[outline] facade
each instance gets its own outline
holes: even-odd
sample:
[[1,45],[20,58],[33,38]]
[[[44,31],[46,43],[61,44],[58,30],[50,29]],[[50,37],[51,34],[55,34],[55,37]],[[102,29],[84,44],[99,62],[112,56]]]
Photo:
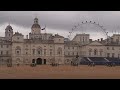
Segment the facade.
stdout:
[[14,65],[19,64],[29,64],[33,63],[42,64],[50,64],[54,62],[60,64],[70,64],[73,59],[78,55],[82,58],[83,57],[105,57],[120,58],[120,36],[119,34],[115,34],[111,37],[108,38],[108,40],[102,40],[104,39],[92,41],[89,37],[91,35],[87,34],[78,34],[72,39],[74,40],[70,40],[61,36],[57,34],[54,35],[50,33],[41,33],[41,27],[40,27],[38,18],[36,18],[35,17],[34,22],[31,28],[31,32],[29,33],[29,37],[27,34],[26,38],[23,37],[25,36],[18,32],[12,32],[14,31],[10,25],[7,26],[5,30],[5,37],[0,37],[0,64],[6,64],[10,63]]

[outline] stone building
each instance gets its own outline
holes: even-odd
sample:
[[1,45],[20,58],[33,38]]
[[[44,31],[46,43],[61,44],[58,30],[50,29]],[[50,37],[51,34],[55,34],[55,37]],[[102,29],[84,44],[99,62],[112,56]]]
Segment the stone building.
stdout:
[[14,33],[14,31],[10,25],[7,26],[5,30],[5,37],[0,37],[0,64],[4,64],[11,63],[14,65],[19,64],[28,64],[35,63],[40,65],[43,64],[50,64],[53,62],[60,64],[70,64],[71,62],[76,56],[77,55],[81,57],[107,57],[120,58],[120,35],[116,34],[110,37],[109,38],[108,43],[107,40],[100,39],[94,41],[92,41],[89,37],[91,36],[88,34],[76,34],[76,36],[72,39],[74,40],[70,40],[61,36],[58,34],[52,35],[54,34],[48,33],[41,33],[41,26],[39,25],[39,21],[37,17],[36,19],[35,17],[34,22],[31,28],[31,33],[30,31],[29,36],[27,35],[25,39],[23,35],[21,33],[17,32]]

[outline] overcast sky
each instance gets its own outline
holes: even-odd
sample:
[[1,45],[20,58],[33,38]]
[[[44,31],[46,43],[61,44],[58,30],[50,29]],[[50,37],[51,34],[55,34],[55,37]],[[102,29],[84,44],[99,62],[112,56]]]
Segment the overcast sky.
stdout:
[[[53,34],[57,33],[66,37],[68,36],[70,31],[71,31],[73,27],[79,23],[85,22],[86,21],[90,21],[98,23],[106,29],[109,33],[110,36],[113,31],[114,34],[116,29],[116,33],[120,33],[120,12],[118,11],[0,11],[0,35],[3,36],[4,36],[4,31],[9,22],[11,22],[10,23],[14,30],[15,33],[17,31],[23,33],[23,35],[27,35],[30,31],[31,33],[31,27],[33,23],[34,18],[37,16],[39,20],[39,23],[42,28],[44,28],[45,24],[47,26],[46,31],[49,33],[53,33]],[[86,33],[91,34],[91,38],[97,38],[105,36],[99,27],[87,25],[85,27],[85,25],[82,27],[78,27],[80,28],[75,30],[73,36],[80,31],[82,32],[82,30]],[[42,32],[44,32],[43,30]],[[96,33],[98,34],[95,34]]]

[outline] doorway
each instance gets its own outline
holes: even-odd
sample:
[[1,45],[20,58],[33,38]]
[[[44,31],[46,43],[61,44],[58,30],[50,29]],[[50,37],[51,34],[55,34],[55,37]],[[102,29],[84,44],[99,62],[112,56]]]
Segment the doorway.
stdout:
[[37,65],[42,65],[42,59],[40,58],[38,58],[36,62]]
[[44,59],[44,64],[46,64],[46,59]]
[[35,63],[35,59],[32,59],[32,63]]

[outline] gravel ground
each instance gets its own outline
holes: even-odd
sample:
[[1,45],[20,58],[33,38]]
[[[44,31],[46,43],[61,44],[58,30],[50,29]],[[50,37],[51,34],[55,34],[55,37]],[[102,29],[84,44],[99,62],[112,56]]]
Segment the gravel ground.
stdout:
[[33,67],[29,66],[22,66],[16,67],[18,66],[10,67],[4,66],[0,66],[0,79],[120,79],[120,66],[113,67],[101,66],[90,67],[86,65],[82,65],[77,67],[68,65],[53,67],[49,65],[42,65],[40,66]]

